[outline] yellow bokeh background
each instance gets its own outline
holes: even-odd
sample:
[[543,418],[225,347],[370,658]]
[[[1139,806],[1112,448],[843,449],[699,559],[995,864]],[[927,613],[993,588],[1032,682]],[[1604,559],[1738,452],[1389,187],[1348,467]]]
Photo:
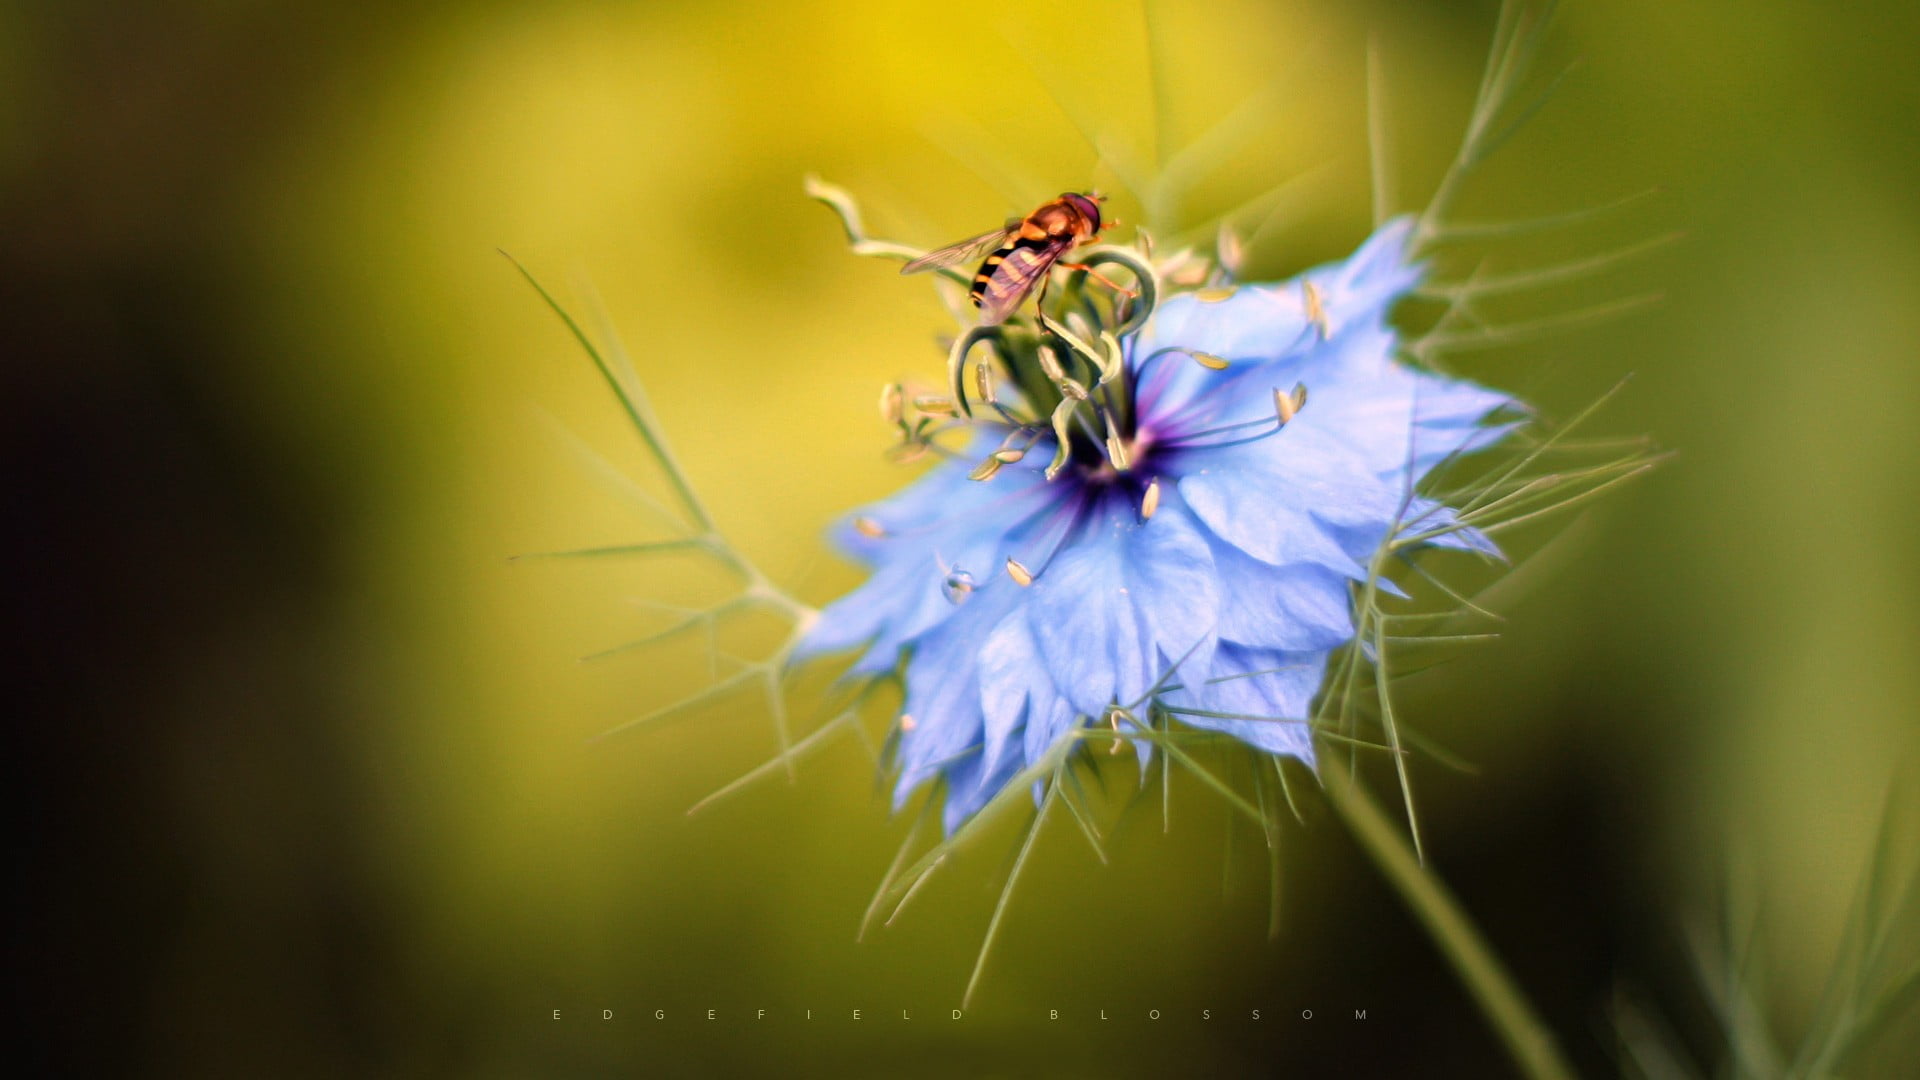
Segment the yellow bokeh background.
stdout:
[[[281,646],[328,688],[318,787],[290,812],[275,777],[308,768],[294,749],[222,751],[229,737],[181,719],[178,759],[154,762],[200,902],[163,928],[139,1046],[156,1069],[259,1074],[296,1055],[315,1069],[531,1076],[622,1071],[807,1071],[800,1062],[838,1056],[856,1073],[1133,1072],[1460,1063],[1464,1076],[1501,1068],[1498,1048],[1440,962],[1325,813],[1288,835],[1284,933],[1266,941],[1265,859],[1197,784],[1175,784],[1170,832],[1149,799],[1127,818],[1104,868],[1064,826],[1047,834],[965,1021],[933,1019],[957,1004],[1017,837],[1005,829],[961,856],[894,925],[856,945],[858,920],[905,831],[850,738],[692,818],[684,810],[778,749],[763,707],[749,694],[599,743],[591,736],[698,688],[708,672],[694,646],[575,662],[666,623],[642,601],[703,604],[729,586],[693,559],[508,563],[508,555],[669,536],[580,451],[585,447],[655,494],[668,492],[584,356],[496,248],[510,252],[581,313],[597,298],[631,352],[667,434],[723,530],[776,581],[821,604],[858,581],[819,539],[828,517],[905,483],[872,404],[883,381],[939,379],[950,318],[925,283],[846,252],[833,216],[801,194],[808,172],[849,187],[879,234],[926,246],[976,232],[1069,188],[1102,187],[1125,222],[1159,211],[1168,234],[1298,176],[1260,232],[1252,267],[1275,277],[1349,251],[1370,228],[1366,48],[1378,50],[1395,208],[1421,206],[1458,141],[1493,21],[1492,7],[1226,2],[1207,6],[868,2],[420,5],[380,14],[211,3],[148,26],[170,62],[107,83],[153,108],[63,108],[64,82],[32,75],[102,61],[71,46],[121,16],[8,17],[0,190],[27,190],[53,128],[106,114],[140,168],[84,181],[71,265],[176,265],[203,304],[176,316],[220,344],[179,376],[329,555]],[[1555,212],[1657,187],[1654,196],[1582,229],[1453,253],[1448,268],[1517,268],[1678,231],[1678,241],[1622,269],[1504,307],[1517,320],[1650,291],[1661,301],[1625,317],[1454,363],[1563,417],[1633,373],[1600,425],[1677,449],[1672,463],[1569,524],[1512,602],[1503,638],[1408,686],[1412,722],[1480,767],[1417,772],[1435,865],[1483,919],[1580,1063],[1601,1063],[1612,975],[1690,1014],[1682,936],[1730,881],[1765,914],[1772,1015],[1789,1031],[1810,1013],[1896,767],[1915,752],[1920,591],[1912,418],[1920,402],[1920,159],[1911,137],[1913,15],[1841,15],[1813,5],[1568,4],[1548,42],[1545,70],[1579,61],[1553,102],[1465,189],[1460,214],[1476,220]],[[356,972],[316,989],[330,943],[280,949],[310,931],[305,896],[336,866],[292,856],[314,831],[346,838]],[[248,666],[209,646],[155,709],[238,709],[272,741],[273,709],[247,712]],[[1371,1011],[1369,1027],[1198,1020],[1203,1009]],[[1146,207],[1128,169],[1206,161],[1175,201]],[[1175,158],[1214,131],[1224,154]],[[746,625],[739,647],[765,647],[769,627]]]

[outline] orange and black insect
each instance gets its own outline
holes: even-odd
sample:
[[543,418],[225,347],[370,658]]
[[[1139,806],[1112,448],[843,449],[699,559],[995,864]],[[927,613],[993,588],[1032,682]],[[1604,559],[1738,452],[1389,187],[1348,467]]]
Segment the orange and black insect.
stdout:
[[[1099,205],[1104,196],[1067,192],[1023,218],[1009,221],[1005,226],[933,251],[905,265],[903,275],[958,265],[988,251],[972,283],[971,300],[980,311],[982,324],[998,324],[1012,314],[1036,286],[1043,286],[1052,267],[1075,246],[1097,240],[1102,229],[1116,223],[1103,223]],[[1078,264],[1062,263],[1067,269],[1092,269]]]

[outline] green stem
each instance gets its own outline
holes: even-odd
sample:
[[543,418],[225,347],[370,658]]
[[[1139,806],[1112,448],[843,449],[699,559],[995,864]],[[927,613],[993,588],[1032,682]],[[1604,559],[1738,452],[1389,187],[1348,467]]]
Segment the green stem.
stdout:
[[1575,1075],[1548,1030],[1532,1010],[1508,972],[1438,876],[1423,868],[1397,827],[1357,782],[1340,754],[1325,754],[1320,757],[1320,772],[1330,801],[1381,871],[1422,924],[1463,981],[1523,1074],[1537,1079],[1570,1080]]

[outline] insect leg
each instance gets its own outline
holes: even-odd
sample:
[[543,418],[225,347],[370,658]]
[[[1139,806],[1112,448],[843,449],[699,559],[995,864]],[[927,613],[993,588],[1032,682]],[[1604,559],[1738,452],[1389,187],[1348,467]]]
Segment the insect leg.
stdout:
[[1118,284],[1112,281],[1087,264],[1063,262],[1059,264],[1062,268],[1070,270],[1083,271],[1110,288],[1129,297],[1138,297],[1138,292]]

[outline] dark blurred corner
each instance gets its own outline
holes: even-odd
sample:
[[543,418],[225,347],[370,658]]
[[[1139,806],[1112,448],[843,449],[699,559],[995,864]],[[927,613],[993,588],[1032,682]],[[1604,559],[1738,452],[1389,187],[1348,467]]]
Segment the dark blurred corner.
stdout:
[[332,658],[333,543],[347,500],[268,430],[241,429],[213,397],[218,372],[275,358],[234,354],[225,272],[217,255],[235,186],[317,85],[345,29],[342,15],[261,10],[202,21],[170,4],[39,4],[12,26],[35,98],[0,183],[0,495],[5,501],[5,640],[24,745],[11,756],[26,808],[13,878],[24,913],[9,924],[34,1074],[87,1075],[183,1066],[220,1075],[258,1058],[249,1043],[275,1047],[274,1059],[334,1075],[381,1053],[388,904],[364,868],[356,769],[339,737],[354,708]]

